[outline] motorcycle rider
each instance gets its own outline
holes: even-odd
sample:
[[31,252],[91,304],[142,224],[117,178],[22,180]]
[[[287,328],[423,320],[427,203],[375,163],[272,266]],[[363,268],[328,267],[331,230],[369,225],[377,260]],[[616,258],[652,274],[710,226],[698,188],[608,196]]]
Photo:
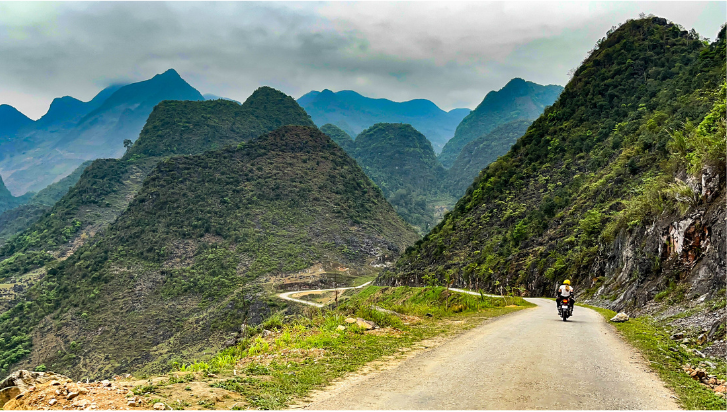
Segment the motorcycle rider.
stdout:
[[557,292],[556,302],[559,309],[560,305],[563,298],[569,298],[569,307],[572,308],[574,301],[573,297],[574,289],[570,285],[570,280],[566,279],[563,283],[559,288]]

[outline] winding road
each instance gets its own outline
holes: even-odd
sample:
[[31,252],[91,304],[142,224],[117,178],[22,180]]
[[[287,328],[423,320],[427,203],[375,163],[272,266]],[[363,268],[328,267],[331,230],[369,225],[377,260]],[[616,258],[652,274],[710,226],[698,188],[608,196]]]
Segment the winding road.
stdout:
[[542,299],[527,299],[538,306],[493,319],[438,346],[421,352],[384,370],[364,375],[353,375],[331,387],[315,394],[305,408],[315,410],[388,409],[442,410],[447,409],[588,409],[593,410],[616,409],[679,409],[673,395],[650,369],[638,353],[621,339],[599,314],[587,308],[577,307],[567,323],[558,318],[554,301]]

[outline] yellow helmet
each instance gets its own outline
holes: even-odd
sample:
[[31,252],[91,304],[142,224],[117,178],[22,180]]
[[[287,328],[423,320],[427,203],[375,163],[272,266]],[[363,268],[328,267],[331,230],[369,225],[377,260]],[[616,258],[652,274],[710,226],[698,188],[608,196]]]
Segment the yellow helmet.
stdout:
[[570,283],[570,280],[566,279],[563,283],[567,285],[570,285],[571,281]]

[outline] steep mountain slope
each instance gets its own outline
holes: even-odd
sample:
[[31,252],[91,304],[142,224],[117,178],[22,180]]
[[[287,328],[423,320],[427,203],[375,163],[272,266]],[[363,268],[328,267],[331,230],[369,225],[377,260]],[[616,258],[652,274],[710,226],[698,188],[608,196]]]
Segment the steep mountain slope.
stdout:
[[18,197],[13,196],[10,192],[5,186],[1,177],[0,178],[0,213],[6,210],[11,209],[28,201],[28,199],[35,193],[29,193],[25,195]]
[[410,124],[426,136],[430,141],[435,151],[439,152],[444,145],[454,134],[455,129],[461,120],[469,113],[469,109],[455,109],[447,113],[428,100],[420,99],[403,102],[395,102],[385,99],[376,99],[365,97],[355,92],[346,90],[335,93],[327,89],[320,92],[312,91],[298,99],[298,103],[310,114],[315,124],[321,126],[327,123],[334,124],[353,137],[369,127],[377,123],[405,123]]
[[457,127],[453,138],[447,142],[441,153],[439,158],[445,168],[450,168],[465,145],[475,139],[488,133],[500,125],[515,120],[533,120],[541,114],[546,106],[553,104],[560,94],[563,88],[557,85],[544,86],[515,77],[500,90],[489,92],[477,108],[465,117]]
[[0,213],[0,247],[2,247],[10,238],[26,229],[41,218],[51,207],[40,204],[24,204]]
[[320,130],[327,135],[336,143],[343,148],[345,152],[352,156],[354,155],[355,144],[353,138],[344,131],[338,127],[329,123],[320,127]]
[[593,295],[614,309],[640,310],[653,299],[706,301],[724,296],[725,278],[725,108],[725,27],[711,46],[662,18],[630,20],[601,39],[564,90],[559,100],[534,122],[512,149],[482,172],[449,216],[398,261],[395,270],[378,280],[382,283],[405,284],[452,281],[456,285],[495,291],[502,287],[523,287],[533,294],[552,296],[557,285],[566,278],[572,279],[582,296]]
[[30,251],[52,251],[59,256],[64,256],[77,248],[82,240],[92,236],[111,222],[125,209],[138,190],[149,171],[164,157],[179,154],[194,154],[236,143],[256,137],[283,125],[295,125],[314,126],[308,115],[287,95],[268,87],[262,87],[254,92],[242,105],[223,100],[195,102],[191,101],[164,101],[155,107],[138,139],[121,159],[104,159],[96,160],[86,168],[77,184],[54,206],[51,212],[0,249],[0,257],[8,257],[15,253]]
[[100,93],[90,102],[84,103],[70,97],[56,99],[46,115],[37,121],[33,128],[13,137],[13,144],[3,149],[4,157],[0,159],[0,170],[13,194],[39,190],[70,173],[85,161],[99,158],[120,157],[124,152],[123,140],[135,140],[154,106],[163,100],[204,100],[201,94],[184,81],[174,70],[169,70],[148,80],[123,86],[111,86]]
[[30,290],[31,300],[0,316],[0,332],[18,337],[4,342],[3,368],[44,364],[49,368],[78,378],[104,376],[142,368],[148,372],[169,368],[170,362],[187,354],[218,350],[226,339],[238,332],[241,324],[257,323],[270,311],[260,287],[265,276],[297,272],[324,260],[352,267],[367,266],[378,259],[394,256],[417,238],[415,232],[405,224],[352,159],[340,147],[314,127],[286,126],[259,138],[220,150],[192,156],[171,157],[157,165],[125,212],[108,228],[99,242],[81,247],[80,251],[48,271],[47,276]]
[[[92,163],[90,160],[80,165],[74,172],[57,182],[50,185],[36,194],[32,195],[32,193],[25,196],[27,203],[15,207],[0,213],[0,247],[10,238],[26,229],[42,217],[45,212],[59,200],[78,182],[84,169]],[[32,197],[28,198],[30,194]]]
[[354,157],[363,170],[378,186],[403,219],[416,227],[424,234],[436,223],[435,207],[450,200],[447,195],[442,199],[441,184],[445,171],[438,161],[430,143],[425,136],[408,124],[379,123],[363,131],[355,140]]
[[514,143],[523,135],[533,122],[529,120],[517,120],[500,125],[490,132],[472,141],[464,146],[451,168],[447,172],[445,183],[446,189],[457,198],[461,197],[477,175],[488,165],[499,157],[507,153]]
[[4,143],[8,136],[12,136],[20,130],[33,124],[33,120],[29,118],[13,107],[3,103],[0,107],[0,142]]

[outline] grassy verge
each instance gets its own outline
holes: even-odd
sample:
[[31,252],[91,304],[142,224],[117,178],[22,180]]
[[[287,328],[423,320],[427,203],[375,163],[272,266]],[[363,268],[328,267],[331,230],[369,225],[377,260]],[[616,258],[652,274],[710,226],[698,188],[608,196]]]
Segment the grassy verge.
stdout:
[[[213,373],[220,379],[210,385],[238,393],[244,398],[246,408],[270,409],[282,409],[316,389],[323,388],[335,379],[357,370],[368,363],[385,356],[394,355],[420,341],[437,335],[457,332],[478,325],[485,319],[509,313],[533,305],[519,298],[509,299],[508,303],[518,307],[504,307],[503,299],[493,299],[450,292],[443,288],[392,288],[369,286],[359,291],[350,291],[351,296],[336,309],[307,309],[303,315],[287,318],[277,315],[267,320],[251,336],[235,346],[222,351],[209,361],[179,366],[180,371]],[[369,330],[346,322],[347,317],[362,318],[377,324],[380,328]],[[138,393],[152,393],[155,388],[138,388]]]
[[[688,352],[676,342],[672,340],[667,332],[649,317],[631,318],[628,322],[612,323],[625,339],[643,354],[665,384],[675,392],[681,406],[687,409],[698,409],[723,410],[727,409],[727,401],[693,379],[682,370],[682,365],[688,364],[696,365],[705,360]],[[718,366],[712,373],[724,380],[727,369],[727,363],[723,360],[710,361]],[[608,320],[617,314],[613,311],[588,305],[580,305],[597,311]]]

